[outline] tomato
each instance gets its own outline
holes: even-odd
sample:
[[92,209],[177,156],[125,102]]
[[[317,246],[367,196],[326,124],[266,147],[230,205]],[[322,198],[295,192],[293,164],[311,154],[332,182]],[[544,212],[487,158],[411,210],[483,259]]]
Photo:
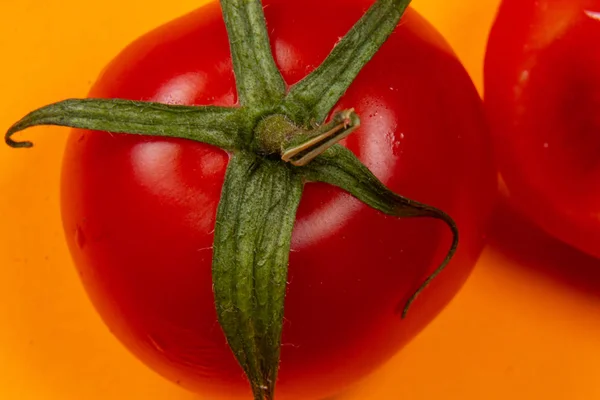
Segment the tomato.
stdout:
[[[343,142],[392,190],[443,209],[455,219],[461,232],[460,248],[448,268],[421,294],[405,319],[399,318],[402,305],[445,257],[451,237],[446,225],[436,220],[392,218],[370,208],[335,187],[308,182],[293,233],[277,399],[325,398],[379,367],[408,342],[440,312],[465,282],[482,248],[486,223],[497,188],[481,101],[469,77],[442,37],[411,9],[395,33],[358,76],[337,107],[355,109],[363,121],[359,130]],[[192,141],[74,130],[67,144],[62,177],[62,211],[67,240],[77,267],[93,303],[113,333],[138,357],[165,377],[210,398],[251,396],[249,386],[227,343],[217,321],[211,282],[211,259],[215,216],[229,155],[220,149]],[[216,2],[147,34],[128,47],[107,67],[91,91],[90,97],[123,98],[181,104],[234,106],[237,98],[225,26]],[[320,64],[334,45],[362,15],[372,0],[299,1],[265,1],[265,11],[276,62],[289,86]]]
[[504,0],[490,36],[485,68],[485,103],[490,118],[498,163],[513,203],[547,232],[592,255],[600,257],[600,177],[600,67],[600,0]]

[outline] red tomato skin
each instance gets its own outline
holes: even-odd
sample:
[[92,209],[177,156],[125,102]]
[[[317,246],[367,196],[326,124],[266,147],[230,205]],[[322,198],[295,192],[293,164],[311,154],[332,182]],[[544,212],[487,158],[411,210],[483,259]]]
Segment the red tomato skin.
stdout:
[[497,161],[512,203],[550,234],[596,257],[600,256],[600,116],[600,0],[505,0],[502,4],[490,36],[485,65],[485,104],[490,120]]
[[[404,321],[400,319],[399,308],[442,260],[451,241],[445,224],[427,219],[400,220],[383,215],[330,185],[307,183],[293,234],[277,399],[315,399],[333,395],[380,366],[406,344],[440,312],[465,282],[482,248],[486,223],[495,196],[496,184],[482,103],[466,72],[438,33],[411,9],[395,33],[360,74],[337,107],[354,107],[362,119],[361,128],[344,142],[391,190],[447,210],[456,220],[461,231],[460,249],[448,268],[419,298]],[[134,354],[162,375],[209,398],[250,398],[249,386],[226,343],[215,314],[211,278],[211,255],[215,215],[228,158],[223,150],[195,142],[75,130],[70,136],[65,154],[62,184],[62,213],[67,240],[84,284],[94,304],[110,329]],[[128,47],[107,67],[89,97],[123,98],[185,104],[234,106],[237,101],[225,27],[216,2],[149,33]],[[276,61],[290,86],[314,69],[374,1],[362,0],[292,2],[271,0],[264,5]]]

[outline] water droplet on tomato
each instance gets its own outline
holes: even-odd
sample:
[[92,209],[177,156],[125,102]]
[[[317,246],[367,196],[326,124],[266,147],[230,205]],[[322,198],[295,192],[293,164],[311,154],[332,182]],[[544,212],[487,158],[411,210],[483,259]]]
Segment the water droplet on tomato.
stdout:
[[401,147],[401,142],[398,140],[396,140],[392,142],[392,149],[393,153],[395,156],[399,156],[402,152]]

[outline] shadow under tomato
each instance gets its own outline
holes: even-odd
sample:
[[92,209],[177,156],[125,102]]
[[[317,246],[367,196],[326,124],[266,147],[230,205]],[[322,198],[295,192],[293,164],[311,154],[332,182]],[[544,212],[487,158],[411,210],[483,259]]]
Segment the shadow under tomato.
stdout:
[[586,254],[550,236],[509,204],[508,200],[502,199],[499,203],[491,224],[488,242],[491,248],[503,254],[511,263],[505,264],[515,268],[527,268],[532,271],[564,285],[569,285],[583,292],[600,297],[600,260]]

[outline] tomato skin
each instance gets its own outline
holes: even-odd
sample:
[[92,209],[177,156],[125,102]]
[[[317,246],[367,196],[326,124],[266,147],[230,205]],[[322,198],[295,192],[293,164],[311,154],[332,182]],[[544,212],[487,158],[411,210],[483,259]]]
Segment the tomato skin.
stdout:
[[600,257],[600,176],[600,46],[600,0],[505,0],[502,4],[490,36],[485,66],[485,105],[490,118],[497,160],[512,202],[547,232],[592,255]]
[[[399,308],[443,259],[450,243],[450,233],[442,222],[424,219],[397,219],[383,215],[333,187],[322,184],[307,183],[293,234],[277,399],[325,398],[380,366],[425,327],[455,295],[468,276],[482,248],[485,228],[495,195],[496,185],[481,102],[466,72],[438,33],[411,9],[396,32],[361,73],[340,102],[337,108],[355,108],[362,121],[361,128],[344,142],[392,190],[443,209],[454,217],[462,233],[459,251],[445,272],[419,297],[405,320],[400,320]],[[169,379],[211,398],[250,396],[249,387],[220,330],[214,308],[211,278],[211,250],[216,210],[229,155],[208,145],[186,141],[75,130],[69,138],[63,166],[62,211],[67,240],[84,284],[94,304],[113,333],[140,359]],[[225,28],[216,2],[146,35],[127,48],[107,67],[89,96],[125,98],[187,104],[235,105],[237,100]],[[302,1],[271,0],[263,2],[277,64],[289,85],[301,79],[324,59],[334,45],[374,1],[368,0]]]

